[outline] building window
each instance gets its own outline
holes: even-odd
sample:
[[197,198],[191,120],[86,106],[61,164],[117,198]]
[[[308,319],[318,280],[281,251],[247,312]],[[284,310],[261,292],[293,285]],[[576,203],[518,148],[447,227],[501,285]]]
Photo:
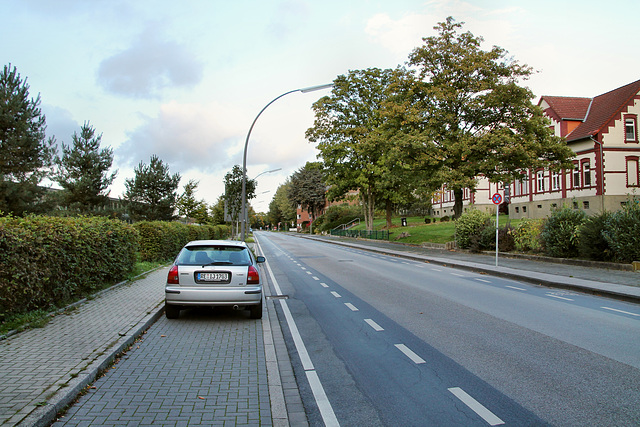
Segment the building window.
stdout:
[[590,208],[590,204],[589,201],[583,201],[583,209],[588,210]]
[[625,142],[638,142],[637,133],[637,120],[635,115],[625,115],[624,121],[625,123]]
[[627,187],[638,187],[640,179],[639,174],[639,157],[626,157],[626,169]]
[[538,171],[536,175],[537,193],[541,193],[545,191],[545,182],[544,171]]
[[573,209],[578,209],[578,202],[574,201],[573,204]]
[[560,174],[557,172],[552,172],[551,179],[551,189],[552,191],[556,191],[560,189]]
[[515,213],[519,213],[519,207],[515,207]]
[[526,206],[523,206],[522,208],[524,214],[525,212],[526,214],[527,210]]
[[528,176],[524,176],[522,180],[522,191],[521,195],[525,195],[529,194],[529,178]]
[[589,161],[587,161],[582,164],[583,174],[583,186],[586,187],[590,187],[591,185],[591,172],[590,165]]
[[580,188],[580,168],[578,162],[574,163],[574,168],[572,176],[572,188]]

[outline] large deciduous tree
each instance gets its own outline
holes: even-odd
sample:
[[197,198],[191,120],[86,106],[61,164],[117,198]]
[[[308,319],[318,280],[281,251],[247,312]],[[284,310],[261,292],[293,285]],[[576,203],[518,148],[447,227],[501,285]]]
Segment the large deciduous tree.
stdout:
[[462,213],[463,188],[475,189],[477,175],[483,175],[493,182],[509,182],[530,168],[543,168],[559,169],[569,167],[568,161],[574,154],[559,137],[554,137],[540,108],[532,104],[533,94],[528,88],[520,86],[520,82],[527,79],[533,72],[531,68],[512,59],[504,49],[496,46],[486,51],[481,48],[483,39],[469,32],[459,33],[463,25],[450,17],[435,27],[439,35],[423,38],[424,44],[409,55],[409,65],[417,67],[415,84],[411,89],[415,97],[406,116],[413,124],[412,136],[423,142],[423,155],[437,171],[437,180],[454,192],[455,200],[454,210],[456,218]]
[[39,203],[42,199],[43,191],[38,185],[48,173],[47,169],[52,163],[55,140],[45,138],[46,120],[40,108],[40,96],[29,99],[29,84],[22,80],[15,67],[5,65],[0,75],[0,212],[22,215],[28,212],[37,212]]
[[390,83],[401,70],[371,68],[364,70],[358,70],[336,77],[331,95],[322,98],[313,105],[315,119],[313,127],[307,130],[306,135],[309,140],[316,143],[326,171],[326,182],[329,186],[328,200],[340,199],[349,190],[358,189],[365,208],[365,221],[368,229],[372,229],[374,210],[378,201],[389,202],[398,201],[410,192],[404,190],[410,187],[404,180],[405,175],[400,172],[401,164],[388,156],[391,154],[389,142],[384,126],[386,118],[383,109]]
[[115,179],[117,172],[108,173],[113,161],[113,150],[109,148],[100,149],[102,135],[97,135],[94,128],[86,121],[81,128],[80,133],[74,132],[72,139],[72,143],[68,146],[62,142],[61,155],[55,159],[56,169],[54,178],[63,189],[62,196],[63,205],[70,209],[85,213],[106,205],[109,193],[108,188]]
[[291,183],[288,189],[288,198],[292,207],[300,206],[309,213],[311,223],[326,204],[326,187],[322,165],[317,162],[307,162],[305,166],[301,168],[292,175],[291,179]]
[[125,199],[129,201],[129,210],[133,220],[153,220],[168,221],[175,218],[177,191],[181,177],[178,173],[171,175],[169,171],[169,166],[164,164],[156,155],[152,155],[148,166],[142,162],[135,168],[135,178],[125,180]]
[[288,197],[289,189],[291,186],[291,180],[289,177],[286,182],[279,186],[269,206],[268,220],[270,224],[277,226],[282,223],[285,223],[285,229],[287,229],[295,223],[296,215],[296,207],[290,201]]

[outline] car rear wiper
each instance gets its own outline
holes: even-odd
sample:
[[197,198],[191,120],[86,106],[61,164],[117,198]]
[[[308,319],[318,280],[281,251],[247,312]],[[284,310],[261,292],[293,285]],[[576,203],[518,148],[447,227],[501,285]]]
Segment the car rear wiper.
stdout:
[[233,263],[228,261],[213,261],[213,262],[206,264],[202,265],[204,266],[219,265],[233,265]]

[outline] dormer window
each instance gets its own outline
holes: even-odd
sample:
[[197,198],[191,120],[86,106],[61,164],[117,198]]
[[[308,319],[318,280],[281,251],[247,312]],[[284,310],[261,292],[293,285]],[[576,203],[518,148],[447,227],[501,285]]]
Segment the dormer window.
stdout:
[[637,131],[637,115],[625,115],[624,121],[625,123],[625,142],[638,142]]

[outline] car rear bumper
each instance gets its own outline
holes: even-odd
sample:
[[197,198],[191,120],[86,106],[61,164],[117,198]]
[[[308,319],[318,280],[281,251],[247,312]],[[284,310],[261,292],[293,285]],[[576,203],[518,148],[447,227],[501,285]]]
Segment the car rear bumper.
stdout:
[[251,305],[260,304],[262,300],[262,286],[249,286],[228,288],[224,287],[213,288],[170,286],[165,287],[165,302],[169,304],[189,306],[216,306]]

